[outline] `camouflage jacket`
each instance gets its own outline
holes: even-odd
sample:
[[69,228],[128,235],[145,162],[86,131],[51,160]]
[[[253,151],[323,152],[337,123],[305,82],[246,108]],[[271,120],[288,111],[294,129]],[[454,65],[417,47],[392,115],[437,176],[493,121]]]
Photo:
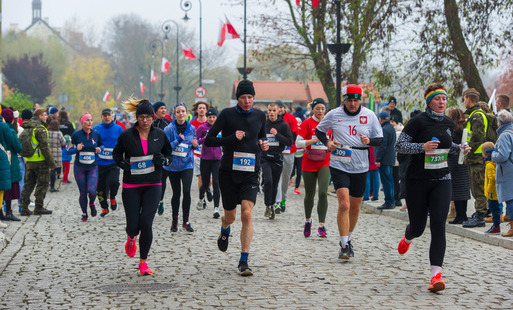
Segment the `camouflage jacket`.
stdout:
[[35,137],[39,144],[40,149],[42,154],[45,158],[45,162],[50,169],[55,169],[56,165],[55,161],[51,153],[49,145],[47,129],[45,124],[39,120],[31,119],[23,121],[22,127],[26,130],[32,130],[32,128],[35,128]]

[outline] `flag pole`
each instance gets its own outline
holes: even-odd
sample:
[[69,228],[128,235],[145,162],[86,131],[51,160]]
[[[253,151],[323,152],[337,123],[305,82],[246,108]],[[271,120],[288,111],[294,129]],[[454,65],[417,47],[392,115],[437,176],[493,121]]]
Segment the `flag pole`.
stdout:
[[247,58],[246,45],[247,38],[246,33],[247,29],[246,26],[247,22],[246,24],[246,0],[244,0],[244,67],[243,78],[244,80],[247,79],[247,61],[246,56]]

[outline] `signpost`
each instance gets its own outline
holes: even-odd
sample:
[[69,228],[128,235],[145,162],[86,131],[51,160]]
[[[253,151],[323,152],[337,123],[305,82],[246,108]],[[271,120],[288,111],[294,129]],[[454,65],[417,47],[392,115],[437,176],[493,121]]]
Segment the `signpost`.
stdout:
[[195,96],[200,99],[205,98],[207,93],[206,88],[202,86],[198,86],[195,90]]

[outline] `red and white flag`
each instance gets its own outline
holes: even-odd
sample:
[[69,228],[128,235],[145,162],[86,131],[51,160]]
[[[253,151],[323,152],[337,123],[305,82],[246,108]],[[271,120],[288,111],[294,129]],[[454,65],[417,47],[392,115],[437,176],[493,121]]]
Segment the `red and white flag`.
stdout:
[[225,40],[228,39],[235,39],[240,38],[240,37],[235,29],[231,23],[225,15],[225,21],[220,20],[220,28],[218,37],[218,41],[217,45],[222,46]]
[[157,81],[157,76],[153,69],[151,69],[151,74],[150,79],[151,83],[153,83]]
[[145,91],[145,86],[141,80],[140,85],[141,96],[143,96]]
[[196,59],[196,57],[193,52],[192,48],[188,47],[182,43],[181,44],[183,49],[184,55],[184,56],[187,60]]
[[121,100],[121,91],[120,91],[117,96],[116,100],[119,101]]
[[[314,8],[317,8],[319,1],[320,0],[312,0],[312,4]],[[301,0],[296,0],[296,5],[299,6],[300,6]]]
[[109,92],[107,90],[105,94],[106,95],[104,95],[102,100],[103,102],[107,102],[107,101],[110,97],[111,96]]
[[161,71],[163,74],[167,73],[169,74],[170,72],[169,70],[170,66],[170,62],[166,59],[168,58],[163,57],[162,60]]

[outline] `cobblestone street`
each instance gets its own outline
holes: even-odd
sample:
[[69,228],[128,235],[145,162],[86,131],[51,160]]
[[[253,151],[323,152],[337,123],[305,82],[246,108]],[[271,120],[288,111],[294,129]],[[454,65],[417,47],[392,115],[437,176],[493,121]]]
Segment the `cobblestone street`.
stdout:
[[[194,177],[191,222],[196,231],[171,233],[170,190],[168,186],[164,216],[155,216],[153,245],[147,263],[154,272],[153,276],[138,276],[138,258],[129,258],[125,253],[125,218],[120,194],[118,198],[120,207],[105,218],[98,217],[81,224],[76,183],[60,186],[60,192],[47,194],[47,207],[55,212],[51,215],[23,217],[21,222],[10,222],[4,232],[8,240],[0,251],[0,309],[207,309],[211,308],[228,309],[320,309],[511,309],[513,305],[513,280],[510,276],[513,252],[509,249],[449,233],[443,275],[447,289],[437,295],[427,291],[430,275],[428,255],[429,231],[414,241],[408,253],[401,257],[397,252],[397,244],[402,237],[407,221],[363,210],[352,239],[356,256],[348,261],[338,260],[338,234],[336,226],[337,199],[330,195],[327,225],[328,239],[319,239],[315,230],[307,240],[303,236],[303,195],[295,195],[290,189],[286,213],[277,216],[274,222],[264,218],[263,196],[259,195],[254,211],[254,235],[249,262],[255,276],[243,278],[239,276],[236,269],[240,253],[240,219],[233,226],[228,252],[221,253],[216,243],[221,221],[212,217],[212,205],[206,210],[196,211],[197,181]],[[314,229],[318,225],[314,209]]]

